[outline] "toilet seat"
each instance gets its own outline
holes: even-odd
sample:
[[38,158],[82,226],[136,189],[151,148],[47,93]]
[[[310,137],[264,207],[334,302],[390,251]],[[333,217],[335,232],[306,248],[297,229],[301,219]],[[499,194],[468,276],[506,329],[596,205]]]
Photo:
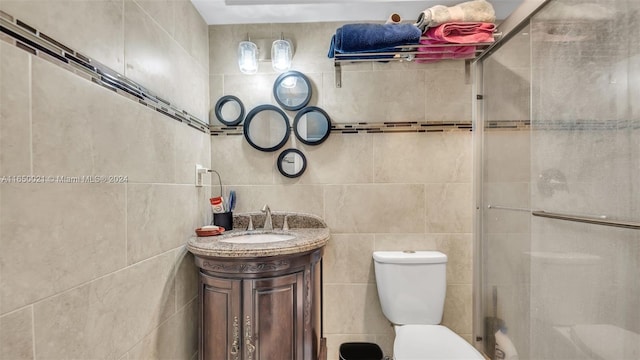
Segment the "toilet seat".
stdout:
[[468,360],[485,359],[479,351],[458,335],[446,327],[441,325],[399,325],[395,326],[396,338],[394,344],[394,360],[401,360],[454,359],[461,360]]

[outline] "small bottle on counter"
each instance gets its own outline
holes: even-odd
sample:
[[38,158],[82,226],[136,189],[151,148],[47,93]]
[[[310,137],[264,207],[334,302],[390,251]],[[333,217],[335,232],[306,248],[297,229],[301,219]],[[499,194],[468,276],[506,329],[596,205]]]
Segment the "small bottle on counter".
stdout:
[[219,197],[214,197],[210,198],[210,202],[212,209],[213,213],[223,213],[225,212],[224,208],[223,199],[220,195]]

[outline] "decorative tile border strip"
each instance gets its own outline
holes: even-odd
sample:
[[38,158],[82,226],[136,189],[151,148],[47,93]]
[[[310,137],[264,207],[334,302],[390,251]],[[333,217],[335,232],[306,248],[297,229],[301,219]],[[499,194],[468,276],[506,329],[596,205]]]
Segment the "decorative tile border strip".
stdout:
[[[472,131],[472,122],[468,121],[452,122],[428,121],[426,122],[378,122],[338,123],[332,124],[331,131],[335,133],[351,134],[364,133],[429,133],[434,132],[467,131]],[[232,135],[243,135],[243,125],[231,126],[222,126],[211,125],[211,132],[212,136]]]
[[491,131],[494,130],[530,130],[530,120],[495,120],[493,121],[485,121],[485,130]]
[[131,100],[135,101],[173,119],[190,126],[205,133],[209,133],[209,124],[190,114],[186,111],[178,108],[166,100],[154,94],[146,88],[93,59],[78,52],[66,46],[18,19],[0,10],[0,40],[4,41],[63,68]]
[[534,120],[533,123],[529,120],[516,120],[506,121],[503,120],[499,121],[487,121],[485,124],[485,130],[489,131],[508,130],[536,130],[540,131],[551,130],[574,131],[593,131],[606,130],[611,131],[615,130],[640,129],[640,120],[575,120],[571,121],[567,120]]

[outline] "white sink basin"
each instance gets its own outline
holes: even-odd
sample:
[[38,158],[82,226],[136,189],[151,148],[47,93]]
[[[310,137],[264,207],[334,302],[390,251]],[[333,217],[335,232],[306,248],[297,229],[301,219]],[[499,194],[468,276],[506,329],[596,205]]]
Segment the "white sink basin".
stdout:
[[220,242],[235,243],[241,244],[262,243],[270,243],[275,242],[286,241],[295,239],[296,237],[288,234],[268,233],[259,233],[257,234],[246,234],[225,238],[220,240]]

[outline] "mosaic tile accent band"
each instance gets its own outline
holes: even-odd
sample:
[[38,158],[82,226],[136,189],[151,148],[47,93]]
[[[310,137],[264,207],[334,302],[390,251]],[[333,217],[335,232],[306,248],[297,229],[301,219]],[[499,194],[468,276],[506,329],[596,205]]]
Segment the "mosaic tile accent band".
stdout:
[[507,121],[503,120],[497,121],[486,121],[484,128],[489,131],[510,130],[530,130],[559,131],[592,131],[607,130],[611,131],[627,129],[640,129],[640,121],[628,120],[618,120],[612,119],[610,120],[575,120],[571,121],[565,120],[536,120],[532,122],[531,120],[515,120]]
[[[335,133],[351,134],[366,133],[424,133],[437,132],[460,131],[472,131],[472,121],[448,122],[429,121],[425,122],[374,122],[344,123],[333,123],[330,130]],[[230,135],[243,135],[243,125],[231,126],[219,126],[211,125],[211,132],[212,136]]]
[[163,99],[141,85],[129,79],[97,61],[70,48],[23,22],[4,12],[0,11],[0,39],[45,60],[49,61],[103,87],[157,111],[162,114],[205,133],[209,132],[209,124],[183,110],[172,105],[170,101]]

